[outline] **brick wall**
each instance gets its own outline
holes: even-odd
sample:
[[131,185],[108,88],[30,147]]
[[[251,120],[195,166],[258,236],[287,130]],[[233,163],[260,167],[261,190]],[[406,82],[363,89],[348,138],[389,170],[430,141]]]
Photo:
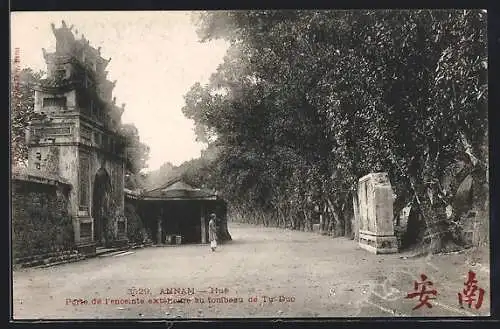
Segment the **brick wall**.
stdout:
[[49,252],[61,250],[69,250],[74,248],[74,235],[72,219],[68,212],[68,199],[69,185],[62,185],[55,181],[31,178],[13,178],[12,183],[12,241],[13,255],[14,259],[24,257],[42,254]]

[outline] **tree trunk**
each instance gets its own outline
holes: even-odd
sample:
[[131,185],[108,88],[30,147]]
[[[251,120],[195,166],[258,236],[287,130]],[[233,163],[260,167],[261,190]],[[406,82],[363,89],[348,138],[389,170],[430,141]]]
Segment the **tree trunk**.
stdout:
[[346,235],[349,239],[353,240],[355,239],[354,228],[354,222],[355,220],[354,215],[352,212],[350,219],[349,218],[349,223],[348,228],[349,228],[346,234]]
[[394,221],[398,227],[400,224],[400,217],[401,211],[405,208],[408,203],[408,193],[406,192],[402,192],[397,195],[396,199],[393,204],[393,209]]
[[407,228],[402,238],[402,249],[405,249],[414,245],[418,242],[422,241],[423,237],[423,233],[425,229],[425,222],[423,222],[422,217],[419,212],[417,205],[411,205],[410,211],[408,215]]
[[306,210],[302,210],[302,211],[304,218],[304,225],[305,231],[310,231],[310,226],[313,226],[311,225],[310,224],[310,218],[307,214]]
[[[415,199],[418,205],[419,210],[422,217],[425,222],[426,229],[424,239],[424,244],[428,243],[428,252],[432,254],[443,250],[445,240],[449,232],[447,225],[448,224],[444,208],[445,206],[441,198],[439,198],[439,183],[438,178],[443,174],[438,171],[437,165],[440,153],[439,144],[434,141],[429,140],[429,142],[424,153],[425,157],[420,177],[411,177],[410,181],[415,194]],[[420,183],[416,186],[415,182],[420,180]]]
[[333,235],[335,230],[335,225],[332,213],[329,210],[328,215],[328,222],[327,231],[329,235]]
[[324,230],[324,215],[322,211],[319,215],[319,230],[320,234],[322,234]]
[[351,225],[353,216],[351,212],[347,213],[344,213],[344,219],[345,223],[344,228],[344,236],[348,237],[350,240],[352,237],[352,229]]
[[232,239],[232,238],[228,230],[227,219],[227,217],[223,217],[221,222],[220,229],[219,228],[220,239],[222,242],[227,241],[231,241]]
[[344,200],[343,211],[343,215],[345,223],[344,236],[348,237],[348,238],[352,239],[352,228],[353,216],[354,216],[353,212],[352,203],[350,203],[351,197],[351,193],[348,193],[345,198]]
[[420,212],[425,222],[426,229],[423,241],[429,243],[428,248],[428,253],[436,253],[442,250],[448,237],[449,233],[446,217],[442,206],[433,202],[427,198],[424,197],[420,198],[419,206]]
[[278,204],[277,209],[277,215],[278,227],[282,228],[283,218],[283,214],[281,204]]
[[284,209],[284,213],[285,227],[289,229],[290,228],[292,227],[291,214],[290,207],[289,205],[285,205]]
[[341,212],[337,209],[331,201],[332,200],[328,199],[329,209],[332,215],[335,222],[334,225],[334,236],[342,236],[345,232],[344,233],[345,227],[345,222]]
[[439,214],[432,209],[430,209],[425,212],[426,214],[424,218],[434,217],[436,219],[427,220],[427,236],[430,237],[429,253],[437,253],[443,250],[445,243],[444,237],[446,234],[445,228],[443,224]]
[[280,205],[280,210],[281,222],[281,226],[282,224],[285,229],[287,226],[286,206],[282,205]]
[[339,222],[339,228],[336,236],[345,236],[345,225],[346,227],[345,219],[342,213],[338,213],[336,217],[337,217],[337,221]]
[[353,229],[354,233],[353,236],[355,241],[358,241],[359,239],[359,206],[357,194],[358,193],[354,193],[352,203],[353,201],[353,210],[354,216]]
[[471,174],[472,176],[472,205],[480,211],[484,211],[488,209],[489,197],[489,188],[485,172],[486,170],[481,165],[474,169]]

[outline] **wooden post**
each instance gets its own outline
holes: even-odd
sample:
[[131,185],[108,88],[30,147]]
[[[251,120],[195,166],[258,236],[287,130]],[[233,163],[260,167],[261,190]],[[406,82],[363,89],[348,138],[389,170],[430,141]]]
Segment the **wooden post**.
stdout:
[[205,213],[203,204],[202,202],[200,207],[201,211],[201,243],[203,244],[207,243],[206,238],[206,228]]
[[162,223],[163,211],[163,207],[161,207],[160,210],[160,215],[157,220],[157,236],[158,244],[162,244],[163,243],[162,238]]

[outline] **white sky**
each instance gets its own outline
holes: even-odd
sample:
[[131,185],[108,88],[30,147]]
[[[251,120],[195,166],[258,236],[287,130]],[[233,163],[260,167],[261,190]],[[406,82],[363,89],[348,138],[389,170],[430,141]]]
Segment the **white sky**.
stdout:
[[113,94],[117,99],[117,104],[126,103],[125,111],[122,117],[122,123],[134,123],[138,129],[141,140],[151,148],[148,171],[156,169],[168,161],[176,165],[199,156],[205,145],[195,142],[193,122],[183,116],[181,109],[184,105],[183,96],[195,82],[205,83],[221,62],[228,46],[224,41],[205,43],[199,43],[195,32],[196,26],[191,23],[190,12],[172,11],[104,12],[15,12],[11,14],[11,35],[12,57],[17,46],[20,50],[20,68],[28,67],[38,70],[46,70],[42,52],[43,47],[49,52],[55,51],[55,38],[51,29],[50,22],[61,27],[61,20],[65,20],[68,26],[74,25],[73,31],[78,30],[77,39],[83,34],[93,47],[101,46],[101,53],[104,58],[113,58],[107,68],[109,81],[118,80]]

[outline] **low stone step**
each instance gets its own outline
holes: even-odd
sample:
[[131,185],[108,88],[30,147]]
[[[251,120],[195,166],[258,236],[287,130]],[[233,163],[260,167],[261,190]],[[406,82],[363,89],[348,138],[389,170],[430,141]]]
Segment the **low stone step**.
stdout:
[[82,255],[79,256],[64,260],[52,262],[38,266],[36,267],[43,268],[50,267],[64,264],[69,263],[76,262],[82,260],[86,258],[86,256]]
[[[47,267],[77,261],[88,258],[88,256],[78,252],[77,250],[65,251],[48,253],[26,257],[14,261],[16,268],[26,268]],[[131,249],[136,249],[154,245],[151,243],[146,243],[144,244],[134,244],[125,246],[118,248],[108,248],[100,247],[96,248],[96,253],[90,257],[101,256],[114,253],[118,254]]]
[[42,260],[51,257],[62,255],[67,255],[76,254],[79,252],[76,250],[63,250],[65,251],[53,252],[47,253],[29,256],[17,258],[14,261],[14,263],[19,264],[28,263],[37,260]]
[[17,264],[23,267],[33,267],[50,264],[60,262],[64,262],[72,260],[78,260],[84,258],[85,256],[77,253],[75,254],[74,253],[70,254],[62,255],[58,256],[48,257],[44,259],[36,259],[32,261],[20,264]]
[[20,264],[19,265],[24,268],[27,267],[33,267],[38,266],[43,264],[43,260],[36,260],[32,261]]
[[43,257],[39,256],[38,257],[34,257],[30,259],[21,261],[16,261],[16,264],[21,264],[19,265],[34,263],[39,262],[43,262],[43,260],[49,258],[54,257],[52,256],[47,256]]
[[146,247],[151,246],[153,245],[152,241],[151,243],[134,244],[130,244],[129,247],[131,249],[135,249],[142,248]]
[[116,252],[123,250],[120,248],[102,248],[100,249],[96,249],[96,252],[94,256],[101,256]]

